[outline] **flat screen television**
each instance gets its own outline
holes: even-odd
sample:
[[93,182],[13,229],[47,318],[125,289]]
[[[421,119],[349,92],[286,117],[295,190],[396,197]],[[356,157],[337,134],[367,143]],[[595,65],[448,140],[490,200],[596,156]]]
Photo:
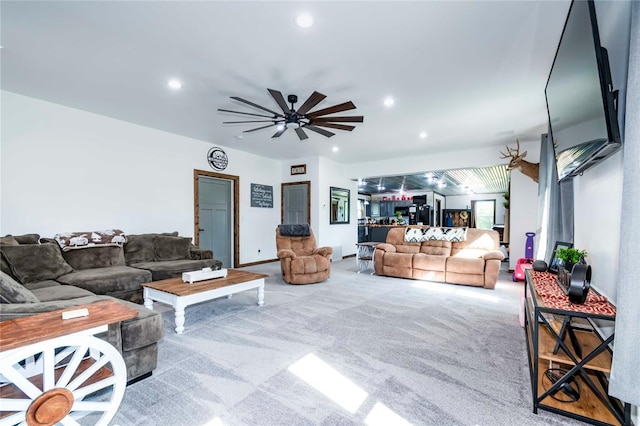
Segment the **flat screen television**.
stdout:
[[550,130],[554,148],[559,181],[578,175],[609,156],[620,148],[621,142],[616,109],[617,91],[613,91],[607,52],[600,44],[594,1],[573,0],[571,4],[547,83],[545,91]]

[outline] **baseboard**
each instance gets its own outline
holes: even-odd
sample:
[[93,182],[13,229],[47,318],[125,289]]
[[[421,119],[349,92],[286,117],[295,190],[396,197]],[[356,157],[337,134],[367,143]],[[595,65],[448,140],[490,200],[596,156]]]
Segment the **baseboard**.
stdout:
[[253,266],[258,265],[275,262],[279,261],[279,259],[275,258],[276,259],[270,259],[261,261],[246,263],[240,264],[236,267],[239,268]]

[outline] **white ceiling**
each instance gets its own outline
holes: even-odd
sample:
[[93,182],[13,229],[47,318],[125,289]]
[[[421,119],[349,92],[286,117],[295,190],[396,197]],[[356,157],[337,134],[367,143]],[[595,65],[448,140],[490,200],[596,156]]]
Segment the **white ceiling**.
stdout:
[[[544,89],[570,1],[397,1],[375,2],[198,1],[192,2],[140,1],[93,2],[77,1],[14,2],[1,1],[1,89],[265,156],[282,159],[321,155],[343,163],[349,163],[501,145],[516,141],[537,141],[547,128]],[[265,89],[270,88],[300,97],[300,104],[315,90],[328,96],[316,109],[352,100],[358,108],[342,115],[364,115],[364,122],[351,132],[337,130],[331,139],[312,132],[304,143],[290,130],[278,139],[271,139],[273,128],[236,137],[253,125],[224,125],[220,122],[236,118],[216,111],[220,108],[258,112],[228,97],[238,96],[276,110],[277,106]],[[307,30],[296,27],[294,17],[304,10],[315,17],[315,25]],[[169,78],[179,78],[185,86],[178,92],[167,88]],[[389,95],[396,99],[393,108],[385,108],[382,100]],[[429,133],[425,140],[417,136],[422,130]]]

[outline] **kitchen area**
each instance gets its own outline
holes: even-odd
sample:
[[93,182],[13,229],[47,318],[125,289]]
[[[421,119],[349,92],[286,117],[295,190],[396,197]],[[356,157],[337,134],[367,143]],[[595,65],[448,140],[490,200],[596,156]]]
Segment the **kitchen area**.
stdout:
[[471,226],[471,212],[470,208],[446,209],[446,196],[433,191],[421,194],[397,196],[393,195],[377,195],[373,196],[365,194],[358,194],[358,242],[385,242],[389,230],[393,227],[410,225],[415,226]]

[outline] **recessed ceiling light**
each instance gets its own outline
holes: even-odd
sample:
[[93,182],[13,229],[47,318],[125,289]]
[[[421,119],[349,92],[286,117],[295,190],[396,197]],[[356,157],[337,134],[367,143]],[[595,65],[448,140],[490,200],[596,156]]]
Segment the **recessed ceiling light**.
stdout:
[[168,86],[172,89],[177,90],[182,88],[182,82],[176,79],[171,79],[170,81],[169,79]]
[[295,21],[298,26],[302,28],[307,28],[311,27],[314,23],[314,19],[313,18],[310,14],[306,13],[302,13],[296,17]]
[[423,131],[419,134],[419,136],[422,140],[423,139],[427,138],[428,135],[427,132]]
[[391,107],[394,103],[395,102],[393,98],[389,97],[388,97],[384,99],[384,105],[387,107]]
[[336,146],[335,145],[332,149],[333,152],[338,152],[339,150],[340,149]]

